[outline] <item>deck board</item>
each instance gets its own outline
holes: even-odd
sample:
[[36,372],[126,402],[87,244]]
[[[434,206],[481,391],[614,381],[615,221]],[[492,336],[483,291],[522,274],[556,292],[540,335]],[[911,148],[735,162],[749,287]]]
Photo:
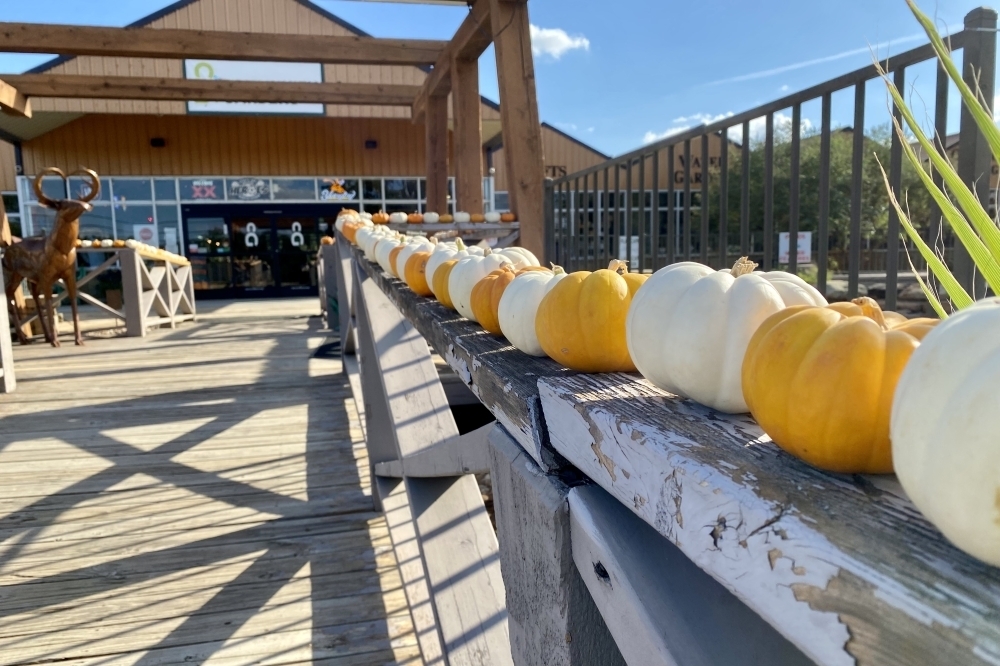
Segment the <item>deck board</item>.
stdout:
[[200,322],[152,332],[147,339],[89,336],[85,347],[15,346],[18,392],[0,397],[0,664],[74,665],[248,664],[353,666],[363,664],[422,663],[398,566],[383,516],[373,512],[367,454],[350,386],[318,317],[316,299],[199,304]]

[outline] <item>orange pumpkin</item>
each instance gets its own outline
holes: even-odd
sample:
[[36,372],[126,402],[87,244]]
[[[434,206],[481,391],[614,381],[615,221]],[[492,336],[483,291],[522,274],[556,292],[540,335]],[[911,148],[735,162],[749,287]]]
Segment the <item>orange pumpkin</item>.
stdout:
[[513,222],[517,219],[515,214],[511,212],[501,213],[500,221],[504,223],[508,223]]
[[501,268],[493,271],[475,285],[471,293],[470,305],[477,320],[484,329],[495,335],[502,335],[499,320],[498,310],[500,300],[507,287],[517,275],[531,271],[540,271],[551,272],[550,269],[538,266],[531,266],[515,271],[511,264],[504,264]]
[[372,222],[375,224],[388,224],[389,220],[389,214],[383,211],[376,212],[372,216]]
[[91,242],[91,247],[96,248],[100,248],[101,246],[101,241],[96,239],[92,241]]
[[75,247],[82,247],[84,243],[85,242],[78,238],[75,241]]
[[449,214],[441,214],[439,217],[439,223],[445,224],[446,223],[453,223],[454,219],[453,215]]
[[419,224],[423,223],[423,216],[421,213],[415,212],[407,215],[407,223],[412,224]]
[[413,253],[408,259],[404,268],[404,280],[411,289],[420,296],[428,297],[433,295],[426,279],[426,266],[431,254],[431,251],[419,251]]
[[400,278],[400,275],[396,271],[396,260],[399,254],[404,248],[406,244],[400,244],[391,250],[389,258],[389,265],[392,269],[392,273],[395,277]]
[[333,245],[335,241],[333,237],[327,236],[323,236],[321,239],[321,245]]
[[353,220],[345,222],[342,227],[342,232],[349,242],[356,245],[356,237],[357,231],[361,229],[363,225],[360,220]]
[[480,213],[472,213],[469,220],[473,223],[481,223],[485,222],[485,215]]
[[450,274],[460,259],[451,259],[440,265],[433,275],[433,291],[436,295],[440,303],[453,310],[455,309],[448,289]]

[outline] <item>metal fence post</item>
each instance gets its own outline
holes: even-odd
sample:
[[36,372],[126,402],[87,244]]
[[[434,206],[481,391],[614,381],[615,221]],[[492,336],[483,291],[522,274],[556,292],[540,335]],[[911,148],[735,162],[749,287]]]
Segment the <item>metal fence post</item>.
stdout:
[[[997,11],[989,8],[981,7],[970,11],[964,18],[964,29],[967,36],[963,49],[962,73],[964,81],[975,90],[977,84],[986,103],[992,106],[995,88]],[[980,132],[969,110],[963,104],[960,119],[958,174],[970,187],[974,187],[983,206],[988,209],[991,180],[992,155],[985,136]],[[975,297],[985,295],[985,288],[981,275],[977,280],[974,263],[962,245],[956,242],[954,250],[953,269],[955,277],[966,290]]]
[[544,255],[542,263],[543,266],[556,261],[555,240],[556,236],[555,223],[555,205],[553,183],[552,178],[546,178],[544,182],[544,197],[543,201],[544,215]]

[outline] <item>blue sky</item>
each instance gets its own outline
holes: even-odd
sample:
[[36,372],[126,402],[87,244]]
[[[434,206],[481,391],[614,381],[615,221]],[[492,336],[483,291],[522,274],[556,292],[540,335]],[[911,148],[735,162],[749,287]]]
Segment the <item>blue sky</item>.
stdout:
[[[536,75],[541,118],[609,154],[620,154],[667,132],[730,113],[739,112],[868,64],[872,45],[883,56],[913,48],[924,41],[903,0],[842,0],[835,2],[704,0],[698,3],[656,0],[534,0],[529,3],[531,22],[535,27]],[[458,7],[335,0],[316,0],[319,5],[378,37],[449,38],[468,10]],[[160,0],[34,0],[0,3],[0,20],[124,25],[169,4]],[[983,0],[940,0],[919,3],[945,29],[960,29],[964,15]],[[932,97],[933,67],[925,66],[908,69],[910,93],[915,102]],[[868,85],[866,126],[887,120],[885,93],[876,83]],[[0,72],[20,72],[45,60],[42,56],[0,54]],[[498,99],[492,49],[481,60],[482,94]],[[833,123],[851,125],[853,96],[848,92],[834,96]],[[819,102],[803,106],[804,123],[819,124]],[[957,122],[957,105],[949,115]]]

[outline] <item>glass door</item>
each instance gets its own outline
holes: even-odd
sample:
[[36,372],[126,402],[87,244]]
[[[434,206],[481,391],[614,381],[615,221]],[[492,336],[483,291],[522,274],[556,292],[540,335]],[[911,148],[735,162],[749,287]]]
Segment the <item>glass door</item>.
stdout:
[[230,220],[232,231],[232,285],[237,291],[248,295],[256,293],[264,295],[274,291],[276,286],[275,273],[273,227],[271,218],[266,216],[243,217],[233,216]]
[[277,268],[278,282],[282,295],[303,295],[315,291],[317,285],[316,258],[319,242],[319,229],[329,224],[325,217],[284,215],[273,218],[276,235],[276,245],[275,260]]
[[200,292],[227,290],[231,284],[230,245],[229,229],[225,218],[220,216],[188,217],[185,224],[188,243],[187,254],[192,266],[194,288]]

